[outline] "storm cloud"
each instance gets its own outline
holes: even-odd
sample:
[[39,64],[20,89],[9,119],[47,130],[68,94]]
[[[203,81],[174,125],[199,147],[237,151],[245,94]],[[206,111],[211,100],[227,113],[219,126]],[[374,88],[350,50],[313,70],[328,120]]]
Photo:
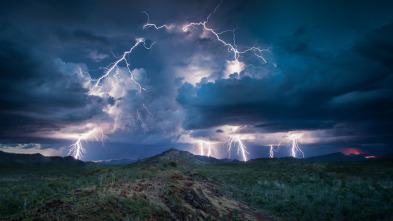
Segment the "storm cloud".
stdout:
[[[334,151],[341,147],[353,146],[363,148],[369,152],[386,153],[391,151],[393,118],[393,6],[391,2],[360,1],[356,3],[300,1],[224,1],[218,10],[210,17],[209,26],[220,32],[236,29],[236,43],[241,50],[252,46],[268,49],[262,54],[268,63],[262,62],[251,53],[239,57],[240,66],[233,68],[233,54],[212,35],[198,27],[185,31],[180,28],[189,22],[203,21],[220,2],[204,1],[66,1],[37,1],[2,2],[0,8],[0,149],[17,147],[41,149],[52,148],[66,152],[73,137],[92,127],[105,128],[105,147],[92,141],[87,146],[89,150],[98,150],[85,159],[124,156],[136,158],[157,153],[167,148],[176,147],[189,150],[197,139],[222,142],[227,135],[233,133],[228,127],[239,127],[238,134],[247,134],[249,146],[264,146],[292,131],[302,131],[310,135],[309,143],[305,138],[304,143],[310,146],[310,156],[327,147]],[[148,50],[140,45],[128,57],[137,80],[146,90],[140,94],[123,63],[117,74],[112,74],[102,82],[101,89],[91,93],[92,82],[104,74],[107,67],[132,46],[142,36],[152,48]],[[176,28],[169,30],[141,29],[147,18],[141,11],[148,12],[152,23],[171,25]],[[233,42],[232,32],[226,32],[221,37],[226,41]],[[252,157],[264,157],[265,153],[256,151]]]

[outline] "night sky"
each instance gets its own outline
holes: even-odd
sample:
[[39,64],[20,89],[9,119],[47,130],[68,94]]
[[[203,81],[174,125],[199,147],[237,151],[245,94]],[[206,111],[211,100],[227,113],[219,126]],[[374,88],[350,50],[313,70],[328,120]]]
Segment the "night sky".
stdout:
[[[126,158],[136,159],[158,154],[172,147],[200,154],[199,143],[206,142],[214,147],[212,157],[242,159],[235,147],[228,151],[227,139],[238,137],[248,149],[248,159],[269,156],[269,144],[279,145],[273,154],[278,157],[291,156],[289,136],[296,134],[300,136],[298,140],[305,157],[337,152],[349,153],[353,150],[369,155],[379,156],[393,152],[393,1],[291,1],[262,0],[258,1],[224,1],[210,17],[206,26],[219,33],[221,39],[243,51],[253,47],[264,50],[256,54],[252,51],[242,54],[236,59],[233,51],[200,25],[183,30],[184,25],[205,21],[221,1],[188,1],[180,0],[158,1],[110,1],[76,0],[60,1],[42,0],[0,2],[0,150],[21,153],[41,153],[45,155],[68,155],[71,145],[79,139],[86,150],[82,160],[100,160]],[[126,56],[131,74],[122,60],[96,87],[97,79],[104,75],[123,54],[136,44],[139,37],[145,39]],[[160,26],[166,24],[169,28],[142,27],[148,20],[143,10],[151,16],[149,22]]]

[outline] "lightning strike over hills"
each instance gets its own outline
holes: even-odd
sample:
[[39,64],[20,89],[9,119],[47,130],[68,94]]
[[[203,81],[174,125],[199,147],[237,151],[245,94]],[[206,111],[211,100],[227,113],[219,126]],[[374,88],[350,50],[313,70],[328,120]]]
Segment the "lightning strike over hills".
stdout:
[[102,130],[98,128],[95,128],[90,131],[84,134],[77,137],[72,145],[70,145],[70,150],[68,154],[69,155],[73,156],[76,159],[81,159],[86,151],[83,147],[82,143],[83,141],[92,140],[100,141],[102,144],[104,141],[105,136]]
[[[104,75],[97,79],[95,84],[89,89],[89,94],[98,96],[103,97],[103,93],[99,90],[100,86],[100,82],[102,81],[111,74],[115,71],[115,75],[118,75],[120,68],[119,66],[123,61],[130,75],[130,80],[137,86],[139,94],[146,89],[137,81],[136,82],[133,72],[132,72],[130,63],[127,58],[133,51],[137,46],[142,45],[144,48],[149,50],[154,45],[154,41],[151,45],[147,45],[145,39],[141,38],[137,38],[135,43],[128,51],[124,52],[122,56],[118,57],[118,59],[107,67],[107,70]],[[96,135],[98,129],[101,133],[101,142],[103,142],[104,135],[103,131],[100,127],[100,125],[95,125],[96,129],[94,129],[84,134],[79,135],[75,138],[75,142],[70,146],[70,150],[68,155],[72,155],[77,159],[81,159],[86,151],[83,147],[82,141],[86,141],[93,138],[98,141],[98,137]],[[141,122],[141,126],[144,132],[149,131],[147,126],[142,119],[139,109],[136,109],[136,115],[137,119]],[[152,114],[148,108],[143,104],[143,109],[147,111],[150,115]],[[89,77],[90,82],[94,80]]]
[[298,143],[298,140],[301,138],[302,134],[290,134],[288,137],[291,149],[291,156],[295,158],[296,158],[297,154],[297,152],[299,152],[301,153],[303,158],[304,158],[304,154],[302,150],[301,151],[300,147]]
[[270,156],[269,154],[270,158],[274,158],[274,154],[273,145],[270,145]]
[[80,159],[82,158],[85,151],[81,143],[82,139],[81,137],[80,137],[76,139],[75,144],[74,142],[71,146],[70,144],[70,150],[68,154],[69,155],[73,156],[76,159]]
[[96,220],[278,220],[393,220],[393,0],[336,1],[212,0],[4,0],[0,2],[0,220],[67,220],[71,219]]
[[216,148],[209,142],[205,141],[199,141],[199,145],[200,155],[203,156],[204,156],[206,152],[206,156],[211,157],[214,151],[215,155],[217,152]]
[[247,161],[247,155],[249,155],[249,153],[247,150],[247,148],[242,141],[239,135],[233,135],[235,136],[231,136],[227,142],[228,144],[229,159],[231,157],[230,154],[232,147],[237,147],[237,154],[242,157],[243,161]]
[[277,149],[279,147],[281,143],[277,144],[279,145],[271,144],[267,146],[271,147],[269,149],[269,156],[270,158],[274,158],[274,153],[275,149],[274,151],[274,146],[277,146]]

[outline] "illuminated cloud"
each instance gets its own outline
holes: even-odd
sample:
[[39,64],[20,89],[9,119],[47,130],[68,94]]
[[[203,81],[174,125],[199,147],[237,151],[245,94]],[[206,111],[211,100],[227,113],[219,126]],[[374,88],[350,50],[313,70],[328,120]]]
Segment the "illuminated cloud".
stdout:
[[4,144],[0,144],[0,150],[6,152],[13,153],[30,154],[34,154],[38,153],[43,155],[46,156],[56,156],[63,155],[65,150],[65,148],[64,147],[56,149],[52,148],[42,148],[41,144],[31,143],[29,144],[14,144],[10,145]]
[[[188,2],[180,1],[171,2],[119,1],[99,4],[83,1],[73,1],[67,4],[51,1],[20,4],[9,1],[0,9],[3,25],[1,29],[0,78],[0,143],[55,145],[54,149],[68,146],[81,137],[97,146],[102,146],[94,141],[105,135],[105,148],[85,154],[85,159],[124,156],[143,157],[173,147],[189,150],[200,140],[213,143],[217,150],[212,156],[228,158],[226,143],[231,136],[240,136],[251,155],[246,158],[269,156],[269,145],[282,143],[275,156],[290,156],[287,135],[292,132],[302,133],[300,143],[305,156],[336,151],[340,148],[359,147],[373,155],[386,153],[393,144],[392,135],[392,47],[393,25],[389,19],[392,2],[379,2],[379,16],[373,16],[363,2],[357,3],[358,14],[348,13],[353,10],[353,3],[342,3],[339,9],[327,4],[322,12],[317,2],[297,3],[226,1],[210,16],[219,2],[203,1]],[[141,42],[129,56],[130,71],[123,62],[99,82],[93,80],[104,76],[113,64],[142,37],[146,42],[147,51]],[[325,10],[336,15],[331,18],[323,17]],[[149,12],[149,20],[141,11]],[[46,11],[56,11],[57,13],[41,13]],[[230,155],[238,157],[235,151]]]
[[246,66],[243,62],[239,62],[238,60],[233,60],[235,61],[226,61],[225,69],[223,73],[224,73],[224,78],[229,78],[230,75],[235,73],[239,74],[244,70]]

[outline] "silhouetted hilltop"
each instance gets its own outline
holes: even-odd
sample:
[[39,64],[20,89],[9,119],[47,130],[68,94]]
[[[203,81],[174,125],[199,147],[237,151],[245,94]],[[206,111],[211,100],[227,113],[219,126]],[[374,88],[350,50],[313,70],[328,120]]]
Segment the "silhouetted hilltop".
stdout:
[[347,156],[340,152],[336,152],[338,153],[335,153],[319,156],[302,159],[302,161],[309,162],[340,162],[353,160],[351,158]]
[[393,153],[391,153],[386,155],[385,155],[379,158],[377,158],[379,162],[380,161],[384,161],[393,162]]
[[235,159],[219,159],[212,157],[205,156],[199,155],[194,155],[196,158],[204,162],[215,163],[219,163],[217,164],[224,163],[230,163],[239,162],[239,160]]
[[0,165],[84,165],[85,163],[70,156],[64,157],[54,156],[56,157],[47,157],[37,153],[38,154],[23,154],[9,153],[1,151],[0,152]]
[[338,162],[357,161],[361,161],[368,160],[368,159],[364,157],[367,156],[362,154],[358,155],[344,155],[344,154],[340,152],[336,152],[338,153],[335,153],[319,156],[301,159],[302,161],[307,162]]
[[127,159],[115,159],[113,160],[108,160],[96,161],[92,161],[92,163],[95,163],[101,165],[125,165],[135,162],[135,160]]
[[198,163],[196,164],[203,163],[203,162],[195,157],[194,155],[186,151],[182,151],[174,149],[170,149],[158,155],[141,160],[141,162],[152,163],[164,163],[175,162],[178,164],[191,164]]
[[289,157],[285,157],[279,158],[280,160],[292,162],[297,161],[299,161],[299,159],[291,156],[287,156]]

